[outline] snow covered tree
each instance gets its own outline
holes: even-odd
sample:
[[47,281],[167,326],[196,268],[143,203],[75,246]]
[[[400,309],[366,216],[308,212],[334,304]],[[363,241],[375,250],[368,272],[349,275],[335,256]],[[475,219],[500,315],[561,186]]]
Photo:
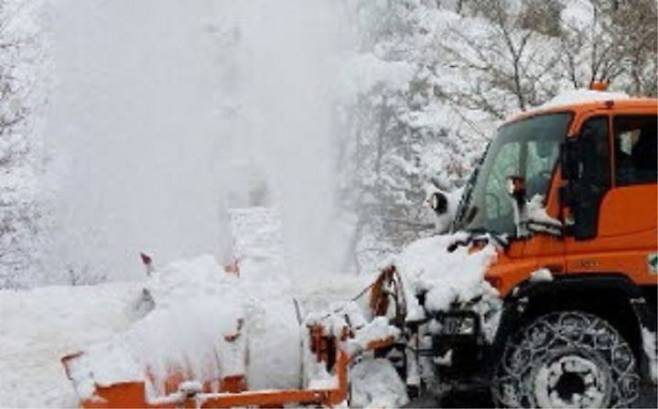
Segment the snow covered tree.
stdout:
[[652,0],[578,0],[568,3],[562,16],[562,63],[560,67],[566,74],[567,79],[577,88],[586,87],[593,81],[607,81],[612,83],[613,87],[636,95],[656,96],[656,65],[658,42],[656,2]]
[[352,0],[355,30],[359,43],[356,55],[346,65],[347,98],[339,109],[343,125],[339,163],[342,174],[341,196],[344,207],[354,213],[356,226],[352,238],[350,263],[360,270],[368,270],[374,261],[408,241],[438,229],[422,205],[429,179],[433,181],[432,187],[449,192],[458,189],[463,184],[497,124],[514,112],[523,111],[546,102],[562,90],[587,87],[594,81],[607,80],[612,82],[612,88],[642,95],[656,95],[656,31],[655,3],[651,0],[410,0],[382,1]]
[[450,21],[444,33],[437,39],[438,45],[444,53],[449,69],[457,71],[457,80],[447,81],[443,84],[442,93],[458,105],[481,110],[501,120],[511,112],[528,109],[545,101],[556,94],[559,86],[559,76],[554,68],[561,57],[559,40],[555,36],[559,34],[559,20],[555,21],[561,10],[561,5],[555,1],[539,2],[521,2],[506,0],[472,0],[471,16]]
[[346,129],[341,163],[344,183],[341,187],[342,204],[356,215],[356,227],[352,237],[350,257],[345,263],[359,270],[370,270],[382,256],[423,235],[435,232],[438,227],[424,204],[431,179],[434,186],[450,192],[463,184],[486,141],[485,128],[476,122],[486,117],[479,112],[474,116],[466,110],[458,110],[446,100],[439,87],[443,64],[443,55],[436,50],[435,36],[446,18],[435,2],[405,1],[379,2],[360,1],[356,5],[359,52],[346,67],[346,76],[353,99],[346,101],[341,108]]
[[37,91],[42,60],[42,51],[35,14],[36,2],[17,0],[0,0],[0,288],[24,286],[35,281],[33,266],[37,257],[40,225],[43,210],[39,198],[40,194],[36,182],[41,166],[42,144],[38,137],[36,112],[43,103],[42,95]]

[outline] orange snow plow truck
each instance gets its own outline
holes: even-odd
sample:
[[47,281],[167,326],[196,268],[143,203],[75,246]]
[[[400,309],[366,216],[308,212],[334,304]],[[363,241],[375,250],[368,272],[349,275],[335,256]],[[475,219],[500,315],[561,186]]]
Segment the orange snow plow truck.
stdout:
[[[637,401],[641,382],[656,382],[656,303],[658,278],[657,99],[618,98],[605,92],[586,102],[568,102],[521,114],[501,126],[466,186],[453,220],[451,231],[462,232],[454,246],[465,246],[475,252],[486,244],[494,244],[498,255],[486,271],[485,280],[499,292],[499,309],[483,311],[477,299],[453,302],[448,310],[433,311],[425,305],[425,293],[405,291],[405,280],[391,265],[369,289],[370,317],[383,317],[399,332],[372,340],[360,351],[391,360],[412,393],[442,385],[457,388],[476,388],[488,391],[498,407],[630,407]],[[218,390],[210,391],[210,387],[171,379],[166,398],[148,401],[143,383],[96,384],[94,393],[80,402],[86,408],[151,407],[209,407],[311,405],[335,406],[349,401],[352,352],[346,342],[360,335],[348,318],[337,331],[329,321],[302,328],[310,341],[302,346],[335,380],[318,389],[250,391],[242,379],[220,379]],[[405,313],[410,296],[425,312],[412,321]],[[446,212],[447,197],[436,192],[431,203],[438,214]],[[64,358],[65,367],[75,366],[76,355]],[[528,205],[540,197],[541,211]]]
[[[436,316],[442,327],[432,339],[438,357],[450,352],[452,364],[441,371],[442,379],[467,388],[485,387],[498,407],[630,407],[638,398],[641,381],[656,383],[656,326],[658,270],[657,99],[613,99],[614,94],[601,93],[595,101],[563,104],[521,115],[502,125],[463,195],[452,229],[471,233],[464,244],[476,247],[483,233],[502,244],[495,263],[486,272],[485,279],[497,289],[504,305],[497,315],[496,331],[486,338],[479,326],[482,318],[472,304],[460,303]],[[528,209],[531,198],[542,195],[542,213]],[[434,204],[446,201],[438,194]]]

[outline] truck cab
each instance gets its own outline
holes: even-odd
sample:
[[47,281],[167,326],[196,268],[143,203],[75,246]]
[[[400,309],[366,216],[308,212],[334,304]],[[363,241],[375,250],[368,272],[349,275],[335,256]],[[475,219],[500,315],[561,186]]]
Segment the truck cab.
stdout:
[[[599,99],[595,101],[571,103],[521,114],[502,125],[466,188],[453,223],[453,230],[470,232],[474,236],[486,233],[503,243],[496,260],[487,270],[485,278],[499,292],[504,304],[495,338],[490,343],[480,334],[442,334],[435,340],[440,349],[453,351],[453,365],[446,375],[455,379],[479,379],[490,387],[497,405],[523,407],[555,407],[559,406],[594,407],[628,406],[637,400],[641,379],[656,382],[655,351],[658,242],[657,135],[658,101],[654,99]],[[468,315],[468,307],[456,306],[446,316]]]

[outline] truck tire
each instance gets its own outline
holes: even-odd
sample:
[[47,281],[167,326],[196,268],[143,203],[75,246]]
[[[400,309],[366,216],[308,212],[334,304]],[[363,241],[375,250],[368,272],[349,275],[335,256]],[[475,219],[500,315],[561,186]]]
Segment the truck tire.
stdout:
[[492,386],[492,394],[496,405],[503,407],[544,408],[568,407],[579,408],[630,407],[639,398],[639,378],[636,367],[636,361],[631,347],[616,329],[602,318],[580,311],[563,311],[540,316],[511,336],[507,342],[503,355],[496,368]]

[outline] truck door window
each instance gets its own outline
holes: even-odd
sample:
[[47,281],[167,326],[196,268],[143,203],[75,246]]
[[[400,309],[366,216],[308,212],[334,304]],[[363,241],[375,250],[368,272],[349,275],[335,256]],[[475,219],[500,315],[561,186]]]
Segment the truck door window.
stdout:
[[598,193],[606,191],[610,185],[610,165],[609,142],[609,132],[608,117],[601,116],[590,119],[581,127],[581,136],[586,147],[585,153],[583,155],[583,166],[581,178],[584,182],[590,185],[590,188]]
[[577,184],[577,202],[573,209],[576,222],[574,226],[574,232],[577,239],[588,239],[596,236],[598,227],[598,217],[600,204],[605,194],[609,190],[610,184],[609,119],[606,115],[588,119],[581,128],[580,135],[582,147],[581,156],[582,166]]
[[614,120],[615,175],[617,186],[625,186],[637,184],[656,183],[658,178],[657,123],[657,117],[653,115],[637,116],[617,116]]

